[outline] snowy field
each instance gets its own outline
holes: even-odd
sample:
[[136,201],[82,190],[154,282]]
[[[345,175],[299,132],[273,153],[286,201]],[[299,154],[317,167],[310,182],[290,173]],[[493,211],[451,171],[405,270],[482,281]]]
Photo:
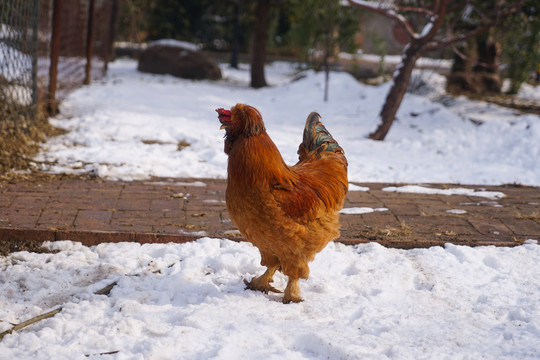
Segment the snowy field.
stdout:
[[[132,243],[104,244],[90,248],[68,241],[45,244],[57,254],[14,253],[0,259],[0,332],[37,315],[62,307],[59,314],[0,339],[0,359],[409,359],[540,359],[540,249],[535,238],[515,248],[448,246],[409,250],[389,249],[375,243],[349,246],[331,242],[312,262],[310,279],[301,282],[304,303],[283,305],[280,295],[245,291],[243,281],[261,273],[259,252],[250,244],[203,237],[194,243],[141,245]],[[37,160],[50,162],[45,169],[54,172],[87,172],[109,179],[142,179],[157,176],[225,178],[227,157],[223,154],[223,136],[214,109],[242,102],[256,106],[263,113],[268,131],[288,163],[295,163],[305,117],[314,109],[348,154],[350,181],[373,181],[413,183],[446,182],[469,184],[519,183],[540,186],[540,118],[532,115],[517,116],[510,110],[461,98],[453,99],[444,106],[435,100],[443,93],[444,80],[430,72],[418,73],[416,95],[408,93],[386,142],[367,141],[389,86],[372,87],[358,83],[347,74],[331,73],[330,102],[323,103],[323,75],[306,71],[298,81],[290,82],[296,70],[291,64],[276,63],[268,68],[268,80],[274,86],[254,91],[247,86],[249,69],[233,70],[223,67],[225,80],[217,82],[193,81],[136,73],[134,61],[113,62],[106,80],[75,91],[62,105],[61,113],[52,123],[70,131],[49,141]],[[436,190],[412,185],[404,187],[389,187],[386,191],[431,192]],[[117,283],[108,296],[93,294],[113,282]],[[274,286],[284,290],[287,278],[277,273]],[[505,194],[481,193],[474,195],[497,199]],[[528,98],[538,97],[536,88],[526,88]],[[450,196],[465,190],[457,188],[441,193]],[[387,210],[358,208],[356,213]],[[353,184],[350,190],[367,191]]]
[[[15,253],[0,259],[0,331],[38,314],[63,306],[62,311],[55,316],[6,337],[0,341],[0,359],[374,359],[538,359],[540,355],[540,247],[533,242],[513,248],[447,246],[412,250],[387,249],[375,243],[353,246],[331,243],[312,262],[310,279],[301,283],[305,302],[283,306],[278,295],[244,290],[243,277],[250,278],[260,272],[258,250],[249,244],[202,237],[198,242],[179,245],[104,244],[89,248],[70,242],[51,243],[48,247],[61,251],[56,254]],[[92,294],[112,282],[117,282],[109,296]],[[286,277],[276,275],[275,286],[284,289]]]
[[[344,148],[349,162],[349,180],[359,182],[434,182],[472,184],[492,184],[515,183],[540,186],[540,115],[516,116],[513,110],[481,102],[470,101],[462,97],[446,101],[448,107],[434,100],[444,93],[444,78],[432,72],[417,72],[413,81],[417,95],[407,94],[397,115],[397,119],[384,143],[365,139],[376,128],[377,116],[391,84],[387,83],[376,87],[362,84],[346,73],[331,73],[330,100],[323,103],[324,75],[306,71],[298,81],[291,81],[297,71],[293,63],[275,63],[267,67],[267,79],[273,86],[257,90],[249,88],[249,67],[234,70],[221,66],[226,80],[216,82],[183,80],[168,76],[137,73],[135,61],[120,60],[111,64],[109,75],[105,81],[75,91],[62,103],[60,115],[52,123],[71,132],[48,141],[37,160],[49,162],[43,168],[53,172],[85,172],[112,179],[142,179],[154,176],[226,178],[226,156],[223,152],[223,134],[214,109],[221,107],[229,108],[238,103],[246,103],[257,107],[263,115],[268,132],[282,153],[286,162],[295,164],[305,119],[311,111],[319,111],[325,125]],[[526,87],[526,97],[540,96],[540,87]]]

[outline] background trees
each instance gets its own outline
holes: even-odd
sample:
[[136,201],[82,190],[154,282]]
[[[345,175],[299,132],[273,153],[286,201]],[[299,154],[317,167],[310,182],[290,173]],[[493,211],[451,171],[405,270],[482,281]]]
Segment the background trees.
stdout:
[[324,100],[328,101],[329,81],[329,73],[332,59],[341,51],[355,52],[357,45],[354,41],[354,36],[358,32],[359,12],[349,6],[344,6],[340,0],[294,0],[290,2],[293,9],[292,14],[291,28],[288,35],[290,41],[300,52],[300,56],[313,65],[316,70],[323,69],[325,73],[325,85]]
[[510,15],[501,28],[502,38],[503,58],[508,65],[507,71],[507,75],[511,82],[508,93],[512,94],[516,94],[519,90],[521,86],[527,79],[531,69],[534,69],[540,62],[540,6],[532,1],[527,1],[521,8],[521,10]]
[[[452,46],[457,55],[454,69],[468,69],[478,72],[492,72],[495,79],[498,75],[500,54],[507,68],[507,74],[512,80],[509,92],[515,93],[539,60],[538,44],[540,39],[540,10],[536,0],[397,0],[390,1],[370,0],[348,0],[348,4],[338,0],[230,0],[218,2],[206,0],[124,0],[123,23],[119,35],[134,41],[172,38],[202,44],[205,49],[232,52],[231,65],[237,66],[239,53],[250,53],[251,73],[251,86],[256,87],[266,86],[264,66],[268,53],[291,56],[308,62],[317,70],[326,70],[326,79],[338,51],[354,51],[362,11],[364,15],[374,12],[382,15],[401,26],[409,41],[403,50],[401,63],[394,74],[392,85],[380,113],[380,125],[369,137],[375,140],[383,140],[390,129],[403,98],[417,59],[430,51]],[[325,86],[325,100],[328,96],[328,86]]]
[[[403,50],[401,63],[394,74],[393,82],[379,115],[380,121],[377,129],[368,136],[374,140],[384,140],[395,118],[396,114],[405,94],[412,72],[418,58],[428,51],[442,48],[468,39],[485,32],[491,28],[502,23],[509,15],[518,11],[526,1],[521,1],[439,0],[425,2],[421,0],[397,0],[393,2],[384,2],[349,0],[351,4],[383,15],[399,23],[407,33],[410,40]],[[410,23],[407,17],[413,14],[419,15],[415,24]]]

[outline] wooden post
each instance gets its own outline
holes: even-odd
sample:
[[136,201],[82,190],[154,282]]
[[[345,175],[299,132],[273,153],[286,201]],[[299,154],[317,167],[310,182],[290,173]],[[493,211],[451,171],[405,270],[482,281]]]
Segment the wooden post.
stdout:
[[94,16],[95,0],[90,0],[89,5],[88,17],[87,30],[86,57],[86,61],[85,77],[84,84],[86,85],[90,84],[91,78],[92,59],[93,53],[94,31]]
[[47,109],[50,115],[53,115],[57,113],[57,106],[56,95],[58,71],[58,62],[60,50],[61,22],[61,16],[63,0],[54,0],[53,3],[52,30],[51,41],[50,56],[49,79],[48,104]]

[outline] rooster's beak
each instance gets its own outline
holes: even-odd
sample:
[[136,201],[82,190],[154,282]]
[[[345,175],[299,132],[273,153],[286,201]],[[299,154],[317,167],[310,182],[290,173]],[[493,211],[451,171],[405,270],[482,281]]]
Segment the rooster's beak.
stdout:
[[218,113],[218,118],[222,125],[221,125],[220,129],[226,129],[229,124],[230,126],[231,120],[231,112],[232,111],[221,108],[217,109],[216,108],[216,112]]

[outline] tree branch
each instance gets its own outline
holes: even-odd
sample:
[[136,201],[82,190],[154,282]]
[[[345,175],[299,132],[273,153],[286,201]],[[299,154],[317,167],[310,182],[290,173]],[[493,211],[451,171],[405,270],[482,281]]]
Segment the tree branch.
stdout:
[[447,39],[441,40],[436,40],[432,42],[426,46],[426,50],[430,51],[440,49],[450,45],[456,42],[460,42],[466,40],[479,34],[487,30],[494,25],[489,24],[483,26],[477,27],[473,30],[467,33],[461,34]]
[[[42,320],[52,317],[58,313],[63,310],[63,307],[59,307],[59,308],[37,316],[15,325],[12,328],[0,333],[0,341],[6,335],[10,334],[15,331],[17,331]],[[111,290],[117,283],[116,281],[93,293],[99,295],[108,295]]]
[[421,37],[423,39],[431,40],[435,35],[438,30],[442,25],[444,21],[446,13],[447,5],[449,0],[441,0],[438,4],[436,11],[436,15],[434,15],[430,21],[432,25],[428,32]]
[[395,10],[402,12],[411,12],[423,14],[430,16],[430,17],[435,15],[436,14],[432,11],[428,9],[422,7],[418,8],[413,7],[401,6],[397,6],[396,5]]

